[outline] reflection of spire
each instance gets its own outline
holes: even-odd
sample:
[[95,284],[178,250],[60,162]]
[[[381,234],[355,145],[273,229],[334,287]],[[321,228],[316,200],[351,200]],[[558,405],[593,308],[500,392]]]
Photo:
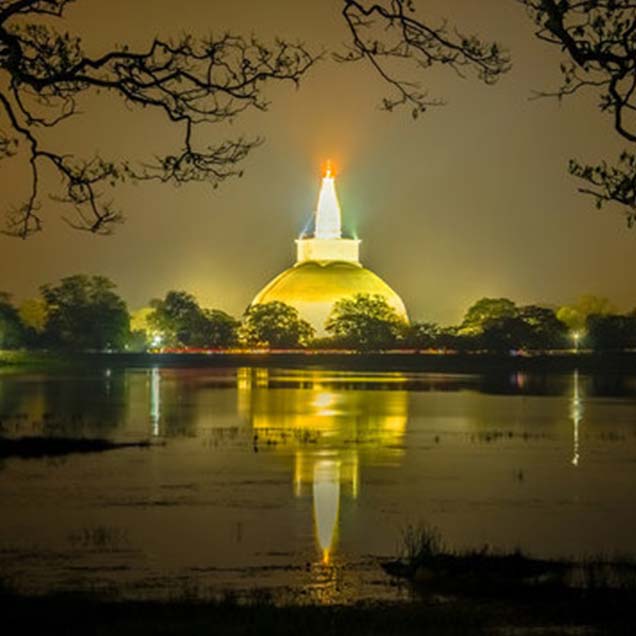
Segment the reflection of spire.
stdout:
[[159,435],[159,428],[160,410],[161,406],[160,401],[160,374],[158,366],[154,366],[151,370],[150,383],[150,419],[152,426],[152,433],[155,437]]
[[318,202],[318,207],[316,212],[315,231],[314,235],[316,239],[339,239],[342,237],[341,230],[341,211],[335,188],[335,182],[330,160],[327,165],[323,179]]
[[572,465],[578,466],[580,457],[579,450],[579,425],[583,418],[583,404],[580,396],[579,387],[579,379],[578,370],[575,369],[573,379],[573,390],[570,413],[573,424],[573,457],[571,461]]
[[[294,448],[293,491],[296,498],[312,494],[315,541],[322,554],[323,565],[328,565],[332,559],[338,532],[340,500],[357,499],[360,489],[360,472],[364,462],[379,463],[384,466],[398,463],[403,454],[402,443],[408,419],[408,395],[399,385],[407,381],[404,376],[396,373],[367,376],[333,373],[321,371],[283,372],[244,368],[237,372],[239,411],[251,424],[254,432],[265,443],[272,440],[271,449],[287,450],[291,444]],[[361,384],[356,390],[352,377]],[[395,390],[385,390],[388,383]]]
[[340,499],[340,462],[332,460],[318,460],[314,466],[313,487],[313,495],[314,513],[317,539],[323,555],[323,563],[329,563],[338,518]]

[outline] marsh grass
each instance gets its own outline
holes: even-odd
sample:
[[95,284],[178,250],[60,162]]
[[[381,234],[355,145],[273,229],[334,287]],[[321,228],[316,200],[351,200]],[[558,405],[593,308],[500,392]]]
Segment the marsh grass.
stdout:
[[425,587],[444,593],[455,593],[482,596],[486,595],[503,596],[546,592],[566,595],[571,592],[602,593],[624,592],[636,598],[636,559],[622,554],[612,558],[603,555],[589,556],[578,559],[542,559],[526,555],[519,549],[509,552],[497,551],[486,545],[479,549],[458,551],[448,547],[438,529],[429,525],[408,525],[402,530],[397,559],[382,564],[383,569],[390,575],[406,579],[417,587]]
[[399,553],[400,558],[412,569],[424,564],[437,557],[445,551],[445,546],[440,531],[435,527],[423,524],[418,525],[408,525],[402,529],[401,533]]
[[569,585],[588,591],[606,591],[615,590],[636,592],[636,559],[628,555],[616,555],[612,557],[605,555],[598,555],[594,556],[587,556],[573,563],[568,579]]
[[100,551],[116,551],[129,545],[128,535],[126,529],[108,526],[97,526],[89,528],[83,528],[79,531],[71,532],[68,536],[69,544],[75,549],[94,549]]

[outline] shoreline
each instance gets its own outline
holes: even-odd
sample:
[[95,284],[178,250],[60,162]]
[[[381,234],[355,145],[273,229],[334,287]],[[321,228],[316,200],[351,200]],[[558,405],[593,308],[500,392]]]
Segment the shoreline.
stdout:
[[196,353],[77,353],[34,351],[0,351],[0,370],[41,369],[45,370],[78,367],[149,367],[170,368],[188,367],[207,368],[231,368],[250,367],[348,371],[393,372],[428,372],[469,374],[489,372],[510,372],[523,371],[545,373],[571,373],[575,371],[592,374],[636,374],[636,352],[579,353],[567,352],[517,356],[481,353],[450,353],[446,354],[405,352],[371,353],[344,353],[313,351],[222,352]]

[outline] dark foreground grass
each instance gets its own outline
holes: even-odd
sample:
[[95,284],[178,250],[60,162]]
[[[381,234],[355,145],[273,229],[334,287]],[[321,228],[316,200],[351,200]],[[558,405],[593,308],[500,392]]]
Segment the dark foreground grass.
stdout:
[[147,440],[132,442],[116,442],[111,440],[96,438],[81,438],[59,437],[27,436],[14,438],[0,437],[0,459],[14,457],[28,459],[62,456],[75,453],[93,453],[133,447],[138,448],[148,448],[152,444]]
[[278,606],[264,602],[215,601],[129,602],[102,601],[83,596],[59,595],[31,598],[3,594],[0,598],[3,626],[14,626],[10,633],[71,634],[85,634],[126,636],[188,634],[197,635],[226,634],[230,635],[325,636],[340,634],[347,636],[404,634],[408,636],[418,634],[445,635],[522,634],[600,634],[633,635],[635,626],[633,605],[620,600],[586,595],[567,599],[556,598],[539,603],[529,600],[437,599],[433,597],[408,603],[379,603],[344,606]]

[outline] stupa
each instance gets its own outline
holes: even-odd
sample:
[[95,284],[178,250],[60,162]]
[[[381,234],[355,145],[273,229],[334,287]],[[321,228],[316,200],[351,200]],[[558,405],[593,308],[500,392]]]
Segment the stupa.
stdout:
[[251,304],[255,305],[276,301],[283,302],[296,308],[302,318],[308,321],[320,336],[325,333],[325,323],[334,305],[338,300],[351,297],[358,293],[381,295],[403,320],[408,321],[408,315],[402,299],[384,280],[361,264],[359,256],[360,239],[342,236],[342,214],[336,191],[334,173],[329,161],[323,177],[316,211],[313,235],[303,236],[296,240],[297,252],[296,263],[277,276],[257,294]]

